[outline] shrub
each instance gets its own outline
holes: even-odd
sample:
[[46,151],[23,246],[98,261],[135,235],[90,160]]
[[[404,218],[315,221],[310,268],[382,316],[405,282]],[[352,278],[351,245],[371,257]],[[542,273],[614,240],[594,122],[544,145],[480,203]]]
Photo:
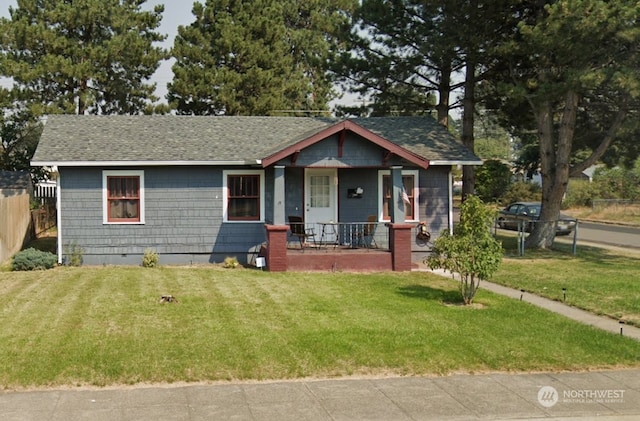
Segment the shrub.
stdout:
[[77,244],[73,243],[65,247],[66,263],[70,266],[78,267],[82,265],[83,259],[84,249],[80,247]]
[[540,201],[542,196],[541,187],[537,183],[521,182],[516,182],[511,184],[504,194],[502,195],[501,200],[502,204],[506,205],[510,203],[522,201]]
[[239,264],[239,263],[236,257],[227,257],[224,259],[223,266],[225,268],[236,268]]
[[157,266],[159,261],[159,257],[158,253],[154,250],[150,248],[147,248],[144,253],[142,261],[142,266],[148,268],[158,267]]
[[33,248],[28,248],[14,255],[12,262],[12,270],[17,271],[42,270],[53,268],[57,263],[57,257],[55,254],[38,250]]
[[567,192],[562,204],[563,208],[584,207],[591,207],[593,203],[593,199],[597,197],[596,186],[587,180],[570,180],[568,187]]
[[435,241],[432,253],[424,262],[432,269],[443,269],[460,276],[459,288],[465,305],[471,304],[479,286],[480,280],[487,280],[497,271],[500,265],[503,253],[501,243],[492,236],[491,232],[494,216],[494,212],[482,203],[480,199],[474,196],[469,196],[463,203],[461,207],[460,223],[455,226],[453,236],[446,231]]
[[506,190],[510,183],[511,173],[509,167],[501,162],[496,160],[487,160],[482,166],[476,169],[476,179],[475,186],[477,195],[484,201],[492,201],[498,199]]

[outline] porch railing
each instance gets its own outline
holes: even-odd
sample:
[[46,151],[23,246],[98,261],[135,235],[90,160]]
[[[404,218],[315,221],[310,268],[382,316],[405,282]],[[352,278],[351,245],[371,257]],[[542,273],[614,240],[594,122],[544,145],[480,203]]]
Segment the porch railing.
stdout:
[[328,221],[326,222],[307,222],[299,224],[303,226],[305,232],[314,234],[305,241],[307,246],[322,248],[365,248],[389,250],[389,231],[385,222],[336,222]]

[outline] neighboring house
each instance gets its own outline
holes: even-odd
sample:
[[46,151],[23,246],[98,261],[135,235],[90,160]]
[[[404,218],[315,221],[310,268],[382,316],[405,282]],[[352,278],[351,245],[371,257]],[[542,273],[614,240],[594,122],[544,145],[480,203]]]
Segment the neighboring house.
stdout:
[[[326,221],[356,223],[374,215],[377,221],[415,226],[424,220],[432,233],[452,228],[451,168],[456,165],[478,165],[482,162],[430,117],[389,117],[340,120],[307,117],[87,116],[54,115],[48,117],[32,166],[56,166],[58,173],[58,258],[63,261],[65,251],[74,246],[82,249],[84,262],[88,264],[140,264],[145,249],[152,248],[160,254],[162,263],[173,264],[222,261],[226,256],[236,256],[241,261],[269,240],[269,227],[286,227],[288,215],[302,216],[307,226]],[[424,254],[424,244],[412,244],[411,252]],[[276,259],[272,253],[266,264],[276,271]]]
[[597,165],[592,165],[581,172],[579,176],[571,177],[572,179],[581,180],[587,180],[588,182],[592,182],[595,174],[598,168],[602,167],[604,165],[595,164]]
[[0,263],[12,256],[21,249],[24,243],[31,238],[31,231],[30,194],[32,190],[32,185],[30,176],[28,172],[16,171],[4,171],[0,170]]

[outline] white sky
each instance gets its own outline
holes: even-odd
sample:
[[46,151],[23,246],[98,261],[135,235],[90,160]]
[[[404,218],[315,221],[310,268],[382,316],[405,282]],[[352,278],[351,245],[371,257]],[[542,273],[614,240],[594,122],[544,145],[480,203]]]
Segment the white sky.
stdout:
[[[159,32],[168,35],[166,41],[161,44],[164,48],[169,49],[173,44],[173,40],[177,33],[177,29],[179,25],[189,25],[193,20],[192,11],[193,0],[147,0],[142,7],[144,9],[152,10],[155,5],[164,4],[164,11]],[[162,102],[166,101],[164,96],[168,93],[166,85],[172,80],[173,76],[171,69],[174,59],[163,61],[158,69],[152,77],[151,81],[157,83],[156,94]],[[5,17],[9,17],[9,7],[16,7],[18,1],[14,0],[0,0],[0,16]],[[353,96],[346,96],[344,100],[331,102],[349,103],[353,103],[354,99]],[[7,87],[10,86],[10,81],[6,79],[0,79],[0,85]],[[200,1],[204,4],[204,0]]]

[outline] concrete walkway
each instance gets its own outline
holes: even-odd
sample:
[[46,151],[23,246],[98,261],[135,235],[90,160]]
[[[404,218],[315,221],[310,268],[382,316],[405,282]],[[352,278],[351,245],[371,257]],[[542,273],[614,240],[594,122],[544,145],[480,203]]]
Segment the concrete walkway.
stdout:
[[277,420],[489,420],[497,419],[540,420],[640,420],[640,369],[581,373],[567,373],[459,375],[444,377],[421,377],[321,380],[262,383],[245,383],[82,390],[54,390],[17,393],[0,393],[0,418],[5,421],[18,420]]

